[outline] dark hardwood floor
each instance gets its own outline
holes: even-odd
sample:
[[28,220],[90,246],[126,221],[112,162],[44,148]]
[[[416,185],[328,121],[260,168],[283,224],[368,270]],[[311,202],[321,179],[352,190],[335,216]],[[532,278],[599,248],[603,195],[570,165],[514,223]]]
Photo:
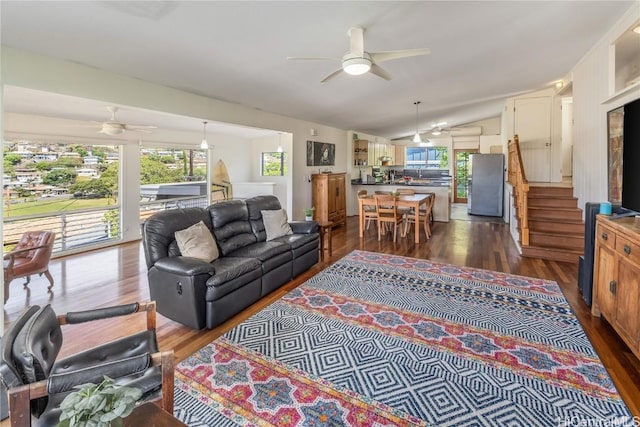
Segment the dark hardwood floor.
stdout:
[[[347,226],[333,229],[333,256],[225,323],[212,330],[195,331],[171,321],[159,315],[157,331],[162,350],[174,349],[177,363],[321,270],[325,266],[355,249],[394,254],[554,280],[559,284],[625,401],[635,416],[640,416],[640,363],[604,320],[592,317],[577,289],[577,264],[573,264],[520,257],[509,233],[508,225],[495,221],[464,220],[464,215],[448,223],[434,223],[432,239],[417,245],[410,239],[401,238],[394,244],[389,236],[379,242],[373,226],[361,240],[358,236],[357,217],[348,218]],[[140,243],[136,242],[53,260],[50,268],[56,282],[51,295],[46,292],[46,278],[34,276],[28,290],[24,290],[19,279],[11,284],[11,295],[4,308],[5,328],[27,305],[51,303],[57,313],[149,299],[146,270]],[[113,337],[127,334],[143,325],[143,316],[137,321],[104,321],[96,325],[64,326],[64,339],[63,354],[70,354]]]

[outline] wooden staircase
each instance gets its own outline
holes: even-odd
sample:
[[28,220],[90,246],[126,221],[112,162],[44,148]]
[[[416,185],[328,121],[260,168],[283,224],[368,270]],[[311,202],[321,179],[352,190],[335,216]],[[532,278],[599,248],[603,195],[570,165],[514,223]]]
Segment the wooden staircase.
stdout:
[[538,186],[530,182],[528,196],[528,214],[529,240],[528,245],[522,245],[522,256],[568,262],[577,263],[579,256],[583,254],[584,244],[584,224],[582,218],[582,210],[577,207],[577,199],[573,197],[573,188],[565,186]]
[[508,182],[513,186],[514,210],[522,256],[577,263],[584,250],[584,225],[582,219],[582,211],[577,206],[577,199],[573,197],[573,188],[560,183],[556,185],[542,184],[537,185],[527,180],[517,134],[513,140],[508,143]]

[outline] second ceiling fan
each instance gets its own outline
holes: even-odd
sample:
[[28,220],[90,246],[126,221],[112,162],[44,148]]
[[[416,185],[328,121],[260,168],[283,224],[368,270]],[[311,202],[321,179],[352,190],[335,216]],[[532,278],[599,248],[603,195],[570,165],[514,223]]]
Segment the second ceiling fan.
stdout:
[[116,119],[116,114],[119,109],[120,108],[113,106],[106,107],[111,114],[111,119],[104,122],[92,122],[100,125],[100,130],[97,132],[112,136],[119,135],[127,131],[133,131],[147,133],[151,133],[150,129],[156,129],[156,126],[146,125],[135,125],[122,122]]
[[349,30],[350,44],[350,49],[342,58],[322,57],[288,57],[287,60],[333,60],[342,62],[342,67],[330,74],[321,81],[323,83],[344,72],[351,75],[361,75],[370,72],[386,80],[391,80],[391,75],[378,65],[378,63],[391,60],[415,56],[425,55],[430,53],[430,49],[426,48],[375,52],[368,52],[364,50],[364,29],[360,27],[354,27]]

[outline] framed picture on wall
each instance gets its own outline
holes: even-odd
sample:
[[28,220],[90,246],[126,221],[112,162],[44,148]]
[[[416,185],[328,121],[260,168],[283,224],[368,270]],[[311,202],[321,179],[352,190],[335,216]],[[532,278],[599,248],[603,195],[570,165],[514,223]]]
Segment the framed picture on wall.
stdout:
[[307,166],[335,166],[335,144],[312,141],[307,141]]
[[624,108],[621,107],[610,111],[607,114],[608,144],[608,201],[615,205],[620,205],[622,202],[622,175],[623,171],[622,167],[623,153],[623,130]]

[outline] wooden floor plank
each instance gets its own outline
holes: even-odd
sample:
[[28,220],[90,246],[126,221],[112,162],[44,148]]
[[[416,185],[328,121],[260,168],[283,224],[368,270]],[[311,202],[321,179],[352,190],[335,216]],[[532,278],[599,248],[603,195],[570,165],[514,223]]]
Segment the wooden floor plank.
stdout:
[[[157,332],[162,350],[174,349],[177,361],[180,361],[300,284],[328,265],[355,249],[428,259],[433,261],[496,270],[519,275],[539,277],[557,281],[613,379],[619,391],[635,416],[640,416],[640,363],[604,320],[592,317],[577,288],[577,264],[524,258],[518,255],[517,249],[509,234],[509,226],[496,221],[484,222],[475,218],[433,224],[431,240],[416,245],[411,238],[400,238],[394,243],[389,235],[378,242],[374,226],[359,239],[357,217],[350,217],[346,226],[335,228],[333,232],[333,257],[325,257],[325,265],[319,264],[215,329],[198,331],[182,326],[159,315]],[[140,242],[134,242],[111,248],[94,251],[54,260],[50,266],[56,283],[51,294],[46,293],[46,278],[34,276],[28,289],[24,290],[18,279],[11,286],[11,296],[4,308],[5,324],[11,323],[27,305],[51,303],[57,313],[149,299],[144,258]],[[94,325],[64,326],[63,355],[70,354],[113,337],[129,334],[142,323],[136,322],[109,321],[97,329]]]

